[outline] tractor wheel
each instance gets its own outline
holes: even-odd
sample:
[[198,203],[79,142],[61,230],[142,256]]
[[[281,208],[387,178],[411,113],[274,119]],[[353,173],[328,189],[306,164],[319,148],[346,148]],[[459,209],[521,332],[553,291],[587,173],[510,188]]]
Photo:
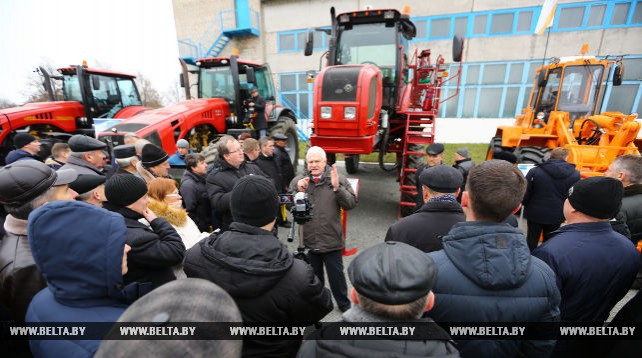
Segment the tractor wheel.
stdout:
[[501,136],[496,136],[491,139],[487,152],[486,159],[487,160],[488,160],[492,159],[494,154],[502,150],[501,144],[502,140]]
[[[410,168],[417,169],[421,165],[423,156],[412,155],[407,157],[406,168]],[[416,186],[416,173],[411,173],[405,177],[404,183],[400,183],[400,185],[405,185]],[[403,217],[407,216],[411,214],[415,211],[416,207],[406,206],[400,206],[400,215]],[[402,193],[402,201],[409,202],[416,202],[416,195],[406,194],[408,193]],[[423,146],[416,144],[410,144],[408,150],[418,152],[422,151]]]
[[528,146],[516,148],[514,153],[518,160],[518,163],[537,164],[541,163],[548,159],[548,153],[553,149],[548,147]]
[[345,157],[345,164],[346,170],[348,174],[354,174],[358,171],[360,156],[359,154],[355,154],[351,155],[346,154]]
[[288,137],[285,149],[289,156],[293,164],[295,175],[296,175],[298,166],[299,152],[299,142],[298,138],[296,125],[293,119],[287,115],[279,116],[277,123],[276,123],[268,129],[268,135],[271,136],[278,132],[282,133]]

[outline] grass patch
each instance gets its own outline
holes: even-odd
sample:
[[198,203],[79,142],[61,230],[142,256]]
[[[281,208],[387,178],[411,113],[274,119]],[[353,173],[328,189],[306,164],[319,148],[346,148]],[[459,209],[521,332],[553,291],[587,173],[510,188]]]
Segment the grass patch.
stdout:
[[[479,163],[485,160],[488,148],[488,143],[445,143],[444,164],[451,165],[454,163],[454,157],[456,150],[464,147],[468,148],[471,157],[475,163]],[[360,160],[362,162],[378,162],[378,152],[365,155],[361,155]],[[299,142],[299,155],[301,159],[305,159],[305,154],[307,150],[308,142]],[[396,153],[389,153],[385,155],[385,162],[393,164],[396,159]],[[343,161],[343,154],[337,154],[337,161]]]

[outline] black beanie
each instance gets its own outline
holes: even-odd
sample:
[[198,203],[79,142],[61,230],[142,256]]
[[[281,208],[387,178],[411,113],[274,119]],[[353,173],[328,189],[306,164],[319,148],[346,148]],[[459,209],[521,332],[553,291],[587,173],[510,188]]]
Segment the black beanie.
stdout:
[[279,202],[277,193],[273,183],[268,179],[259,175],[246,175],[236,182],[231,193],[230,205],[233,221],[242,223],[257,227],[261,227],[268,224],[277,217]]
[[105,195],[109,203],[120,206],[125,207],[135,202],[146,194],[148,189],[145,181],[137,176],[128,174],[121,174],[111,177],[105,184]]
[[157,146],[153,144],[146,144],[142,150],[141,157],[141,161],[144,166],[148,168],[156,166],[164,162],[170,158],[165,151]]
[[620,209],[623,195],[623,185],[619,180],[607,177],[591,177],[579,181],[572,186],[569,190],[568,200],[573,208],[589,216],[600,219],[610,219],[616,216]]
[[20,149],[32,142],[37,140],[37,138],[27,133],[19,133],[14,136],[13,140],[14,146],[18,149]]

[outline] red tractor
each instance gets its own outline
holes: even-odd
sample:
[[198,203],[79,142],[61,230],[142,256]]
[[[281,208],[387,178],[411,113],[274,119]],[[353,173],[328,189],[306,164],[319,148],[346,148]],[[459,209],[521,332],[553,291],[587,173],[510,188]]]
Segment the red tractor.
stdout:
[[[44,158],[49,155],[52,145],[56,142],[65,141],[74,134],[86,134],[95,137],[94,120],[100,118],[128,118],[148,109],[143,106],[134,80],[136,76],[105,70],[101,70],[78,65],[58,69],[59,75],[53,76],[40,66],[39,71],[44,80],[43,84],[48,94],[50,102],[38,102],[0,110],[0,165],[4,165],[4,158],[13,148],[13,138],[16,133],[27,132],[41,139],[42,144],[40,156]],[[62,80],[62,101],[56,98],[52,80]]]
[[[268,66],[240,60],[235,55],[228,58],[181,59],[183,70],[180,83],[186,90],[186,100],[171,106],[149,111],[114,125],[110,131],[99,133],[98,138],[116,145],[123,143],[124,133],[133,132],[139,136],[161,147],[170,155],[176,151],[176,142],[180,139],[187,139],[192,149],[199,151],[224,134],[230,134],[236,137],[243,132],[248,132],[257,138],[257,132],[243,120],[252,115],[250,108],[243,103],[250,98],[250,89],[256,85],[260,94],[266,101],[266,113],[268,117],[268,133],[281,132],[288,136],[287,150],[296,168],[298,157],[298,137],[294,112],[288,108],[275,105],[275,90]],[[198,99],[191,99],[190,75],[198,75]]]
[[[415,173],[424,155],[423,146],[434,142],[435,120],[441,103],[457,94],[445,99],[440,99],[442,85],[456,78],[458,90],[461,65],[457,74],[449,78],[444,65],[445,60],[440,54],[434,63],[430,61],[431,50],[415,51],[412,59],[408,59],[408,43],[416,34],[416,27],[407,15],[393,9],[354,11],[336,15],[333,7],[331,11],[332,24],[330,30],[320,29],[330,34],[327,65],[316,77],[314,84],[313,130],[311,145],[323,147],[328,153],[344,153],[347,173],[355,173],[358,167],[360,155],[379,151],[379,166],[385,170],[398,170],[401,194],[400,203],[400,216],[406,216],[414,211],[416,194]],[[453,61],[460,62],[464,41],[456,36],[453,45]],[[397,160],[395,165],[386,165],[383,160],[385,153],[396,153]],[[313,32],[308,32],[305,55],[311,55]]]

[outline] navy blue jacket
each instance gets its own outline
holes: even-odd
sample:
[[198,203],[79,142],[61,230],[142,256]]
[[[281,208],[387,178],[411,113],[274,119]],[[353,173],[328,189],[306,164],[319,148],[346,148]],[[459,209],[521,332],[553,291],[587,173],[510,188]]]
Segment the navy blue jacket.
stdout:
[[[439,269],[436,283],[433,289],[435,296],[435,305],[428,315],[438,323],[453,322],[553,322],[559,320],[560,293],[555,284],[555,276],[552,270],[542,261],[531,256],[522,231],[507,224],[484,222],[465,222],[455,224],[443,241],[444,250],[428,253],[436,262]],[[555,345],[555,341],[483,340],[464,340],[458,341],[461,357],[513,357],[522,355],[529,356],[549,356]]]
[[183,175],[180,187],[180,194],[182,198],[183,204],[189,216],[196,224],[201,232],[212,232],[212,211],[206,187],[205,177],[186,170]]
[[560,224],[564,221],[563,210],[563,204],[568,195],[568,191],[572,185],[580,179],[580,173],[575,169],[575,165],[569,163],[563,160],[555,159],[551,159],[538,165],[530,170],[526,176],[527,184],[527,188],[526,193],[522,202],[525,207],[524,212],[524,216],[527,220],[542,224],[549,224],[553,225]]
[[532,254],[548,264],[557,275],[557,285],[561,291],[562,301],[560,308],[562,321],[605,321],[614,305],[627,293],[638,270],[640,256],[631,241],[612,230],[609,222],[596,222],[565,225],[553,233],[553,237],[536,249]]
[[[58,201],[44,205],[30,214],[28,222],[28,237],[36,265],[47,282],[47,286],[34,297],[29,306],[25,321],[34,323],[53,322],[115,322],[135,296],[129,293],[130,286],[123,290],[122,263],[126,233],[126,227],[122,216],[85,203],[72,201]],[[98,348],[101,340],[30,340],[30,347],[35,357],[91,357]]]
[[29,160],[31,159],[40,161],[41,160],[37,157],[33,155],[28,152],[21,149],[16,149],[9,152],[6,157],[5,160],[6,165],[22,160]]

